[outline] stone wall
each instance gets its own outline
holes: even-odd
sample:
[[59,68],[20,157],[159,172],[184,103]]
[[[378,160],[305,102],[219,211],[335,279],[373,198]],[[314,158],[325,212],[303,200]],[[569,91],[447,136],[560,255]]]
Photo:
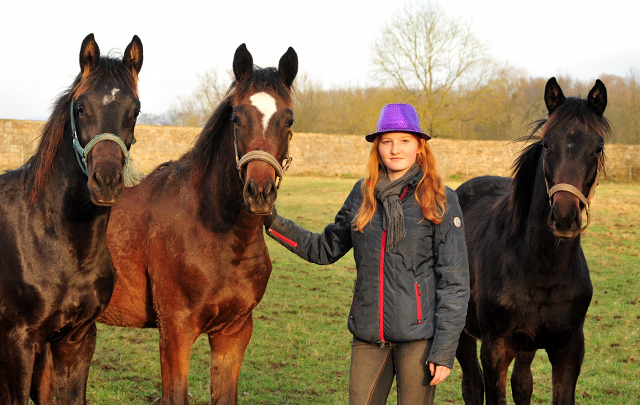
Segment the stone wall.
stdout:
[[[333,176],[362,176],[371,145],[365,141],[363,136],[295,133],[291,143],[291,154],[293,161],[288,173],[293,174],[307,174]],[[429,142],[436,156],[438,168],[443,178],[458,177],[462,179],[488,174],[506,176],[510,175],[510,167],[523,145],[519,143],[511,143],[503,141],[473,141],[434,139]],[[201,128],[177,127],[165,127],[138,125],[135,130],[138,143],[132,147],[132,156],[140,165],[143,172],[148,172],[157,165],[165,161],[178,158],[192,146],[194,138],[199,134]],[[0,120],[0,170],[19,167],[34,151],[43,122],[36,121]],[[638,181],[640,177],[640,145],[609,144],[606,148],[607,162],[607,179],[618,181]]]

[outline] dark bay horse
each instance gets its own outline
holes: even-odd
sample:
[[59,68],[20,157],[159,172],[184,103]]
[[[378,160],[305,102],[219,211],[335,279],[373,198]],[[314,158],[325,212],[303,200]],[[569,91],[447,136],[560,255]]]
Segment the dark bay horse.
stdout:
[[[515,359],[511,380],[513,400],[517,405],[529,404],[533,388],[533,380],[530,367],[537,349],[546,350],[552,366],[552,404],[574,404],[575,388],[584,355],[583,322],[592,297],[592,288],[587,265],[580,243],[580,235],[589,223],[589,204],[598,183],[598,176],[604,169],[604,138],[611,130],[603,115],[607,102],[606,88],[598,79],[586,98],[565,97],[554,77],[546,83],[544,99],[549,113],[548,119],[538,121],[531,138],[540,130],[541,136],[524,150],[515,162],[513,179],[489,176],[476,178],[464,183],[456,190],[466,220],[466,238],[470,265],[471,295],[465,328],[456,354],[463,372],[462,390],[465,404],[483,404],[483,386],[488,405],[506,404],[506,382],[509,364]],[[477,360],[476,339],[481,339],[481,370]],[[586,210],[586,225],[582,214]]]
[[21,168],[0,175],[0,403],[26,405],[31,395],[35,403],[86,404],[86,384],[96,338],[95,318],[106,308],[115,282],[115,270],[108,250],[106,232],[111,208],[123,188],[128,152],[140,106],[138,98],[137,81],[143,58],[141,41],[135,35],[125,51],[123,59],[103,57],[91,33],[82,42],[80,53],[80,72],[68,90],[59,97],[42,131],[40,143],[35,153]]
[[236,50],[233,63],[235,80],[197,139],[193,148],[178,160],[160,165],[136,187],[125,190],[113,212],[108,231],[108,240],[118,277],[111,302],[98,321],[113,325],[132,327],[155,327],[159,328],[163,404],[187,404],[189,362],[192,345],[201,333],[208,334],[210,347],[210,396],[213,404],[236,404],[240,366],[253,330],[252,311],[264,295],[272,267],[264,238],[263,215],[270,212],[277,197],[277,185],[290,161],[288,157],[293,121],[291,87],[298,68],[297,54],[291,47],[280,59],[278,68],[254,68],[252,56],[243,44]]

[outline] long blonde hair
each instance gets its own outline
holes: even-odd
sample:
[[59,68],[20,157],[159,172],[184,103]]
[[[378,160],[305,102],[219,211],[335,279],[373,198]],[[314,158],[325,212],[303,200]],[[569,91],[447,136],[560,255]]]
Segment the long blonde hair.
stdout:
[[[435,158],[427,142],[412,134],[419,142],[416,161],[422,168],[423,175],[416,188],[415,197],[422,210],[422,216],[435,224],[441,223],[446,209],[446,197],[444,184],[435,167]],[[386,170],[378,150],[380,135],[374,139],[366,167],[367,175],[361,186],[363,201],[352,222],[355,230],[362,232],[364,228],[372,219],[377,207],[375,195],[375,187],[380,175],[386,176]]]

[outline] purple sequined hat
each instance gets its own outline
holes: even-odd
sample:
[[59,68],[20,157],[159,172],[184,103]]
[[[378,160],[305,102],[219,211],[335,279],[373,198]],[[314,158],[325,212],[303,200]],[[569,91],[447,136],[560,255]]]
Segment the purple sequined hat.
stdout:
[[417,113],[414,107],[408,104],[399,104],[388,104],[383,107],[380,114],[376,132],[365,136],[365,140],[372,143],[376,136],[382,133],[395,132],[406,132],[418,135],[427,141],[432,138],[421,131],[420,125]]

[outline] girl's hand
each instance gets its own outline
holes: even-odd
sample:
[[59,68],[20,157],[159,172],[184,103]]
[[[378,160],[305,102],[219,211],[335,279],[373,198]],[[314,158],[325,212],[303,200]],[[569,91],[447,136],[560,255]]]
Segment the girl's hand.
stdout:
[[430,385],[434,386],[443,381],[449,376],[450,372],[450,368],[432,363],[429,363],[429,369],[432,376],[432,381],[431,379]]

